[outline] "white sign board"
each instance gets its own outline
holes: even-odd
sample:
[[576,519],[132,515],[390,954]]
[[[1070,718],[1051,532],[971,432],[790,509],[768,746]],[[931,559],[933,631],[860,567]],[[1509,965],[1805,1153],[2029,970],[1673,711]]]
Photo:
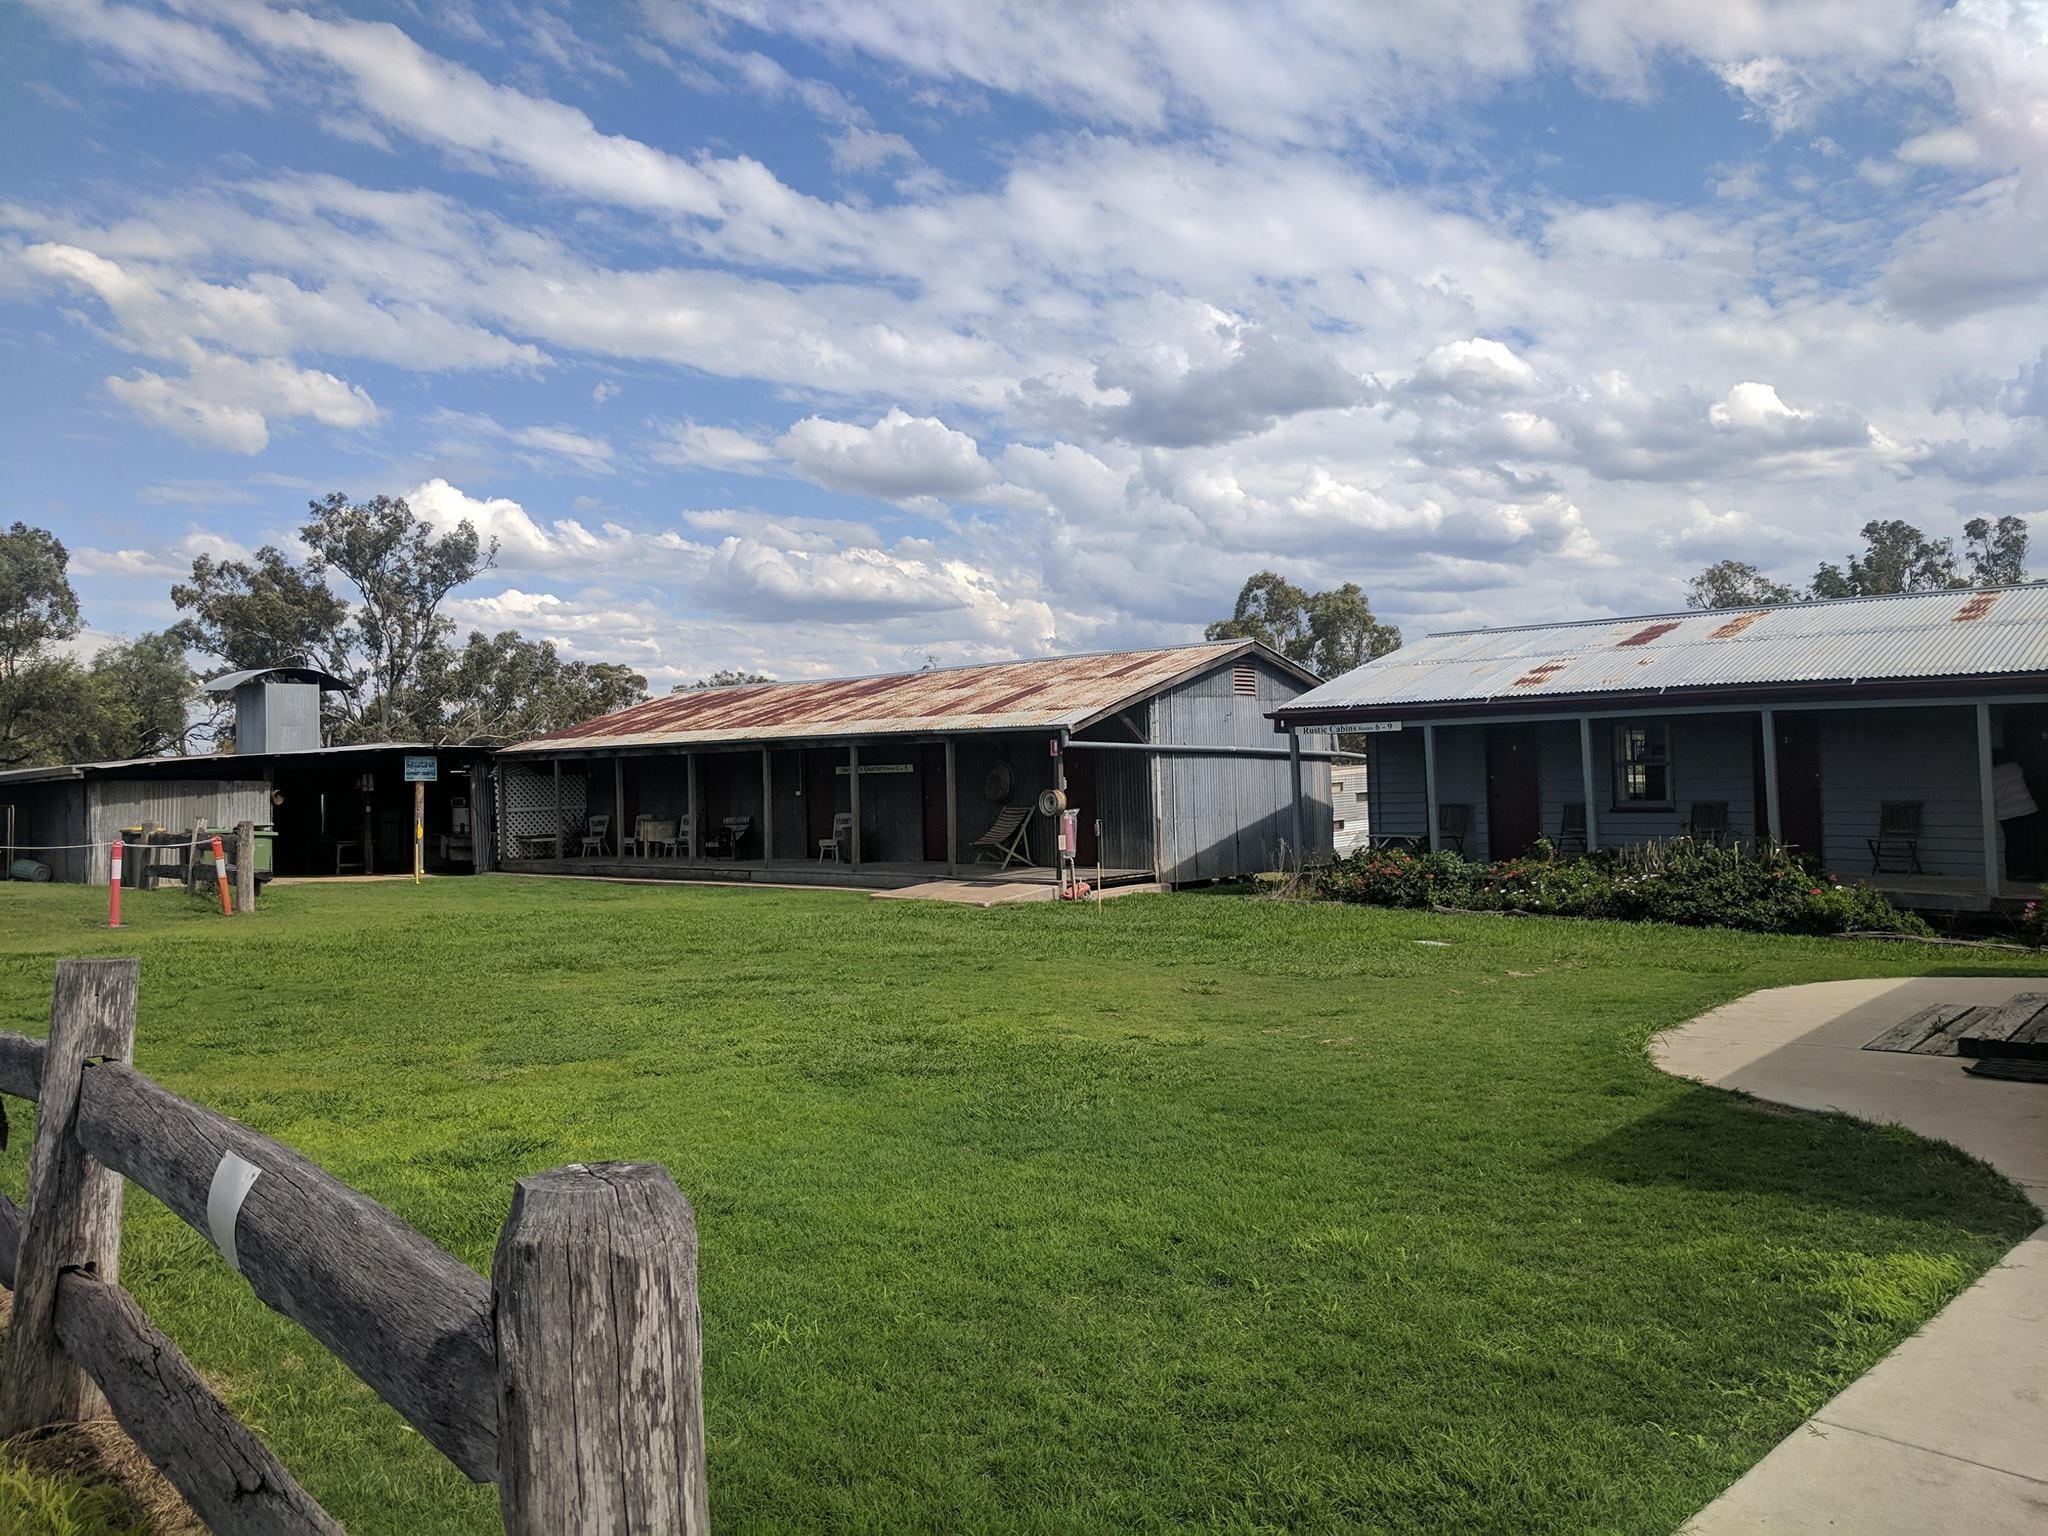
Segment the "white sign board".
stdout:
[[1337,728],[1343,732],[1374,733],[1400,732],[1403,728],[1403,722],[1397,720],[1368,722],[1357,725]]
[[[907,763],[862,763],[858,769],[862,776],[881,774],[907,774],[915,772],[915,765]],[[835,773],[842,776],[850,773],[847,765],[842,764],[835,767]]]
[[436,757],[407,755],[404,759],[404,781],[410,783],[425,783],[438,782],[438,763]]

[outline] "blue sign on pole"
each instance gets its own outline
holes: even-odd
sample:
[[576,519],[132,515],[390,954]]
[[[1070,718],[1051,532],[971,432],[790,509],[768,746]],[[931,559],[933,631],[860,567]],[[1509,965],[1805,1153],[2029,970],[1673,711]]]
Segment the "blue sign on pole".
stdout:
[[424,783],[437,782],[438,774],[438,763],[436,757],[407,755],[404,759],[404,781],[410,783],[420,782]]

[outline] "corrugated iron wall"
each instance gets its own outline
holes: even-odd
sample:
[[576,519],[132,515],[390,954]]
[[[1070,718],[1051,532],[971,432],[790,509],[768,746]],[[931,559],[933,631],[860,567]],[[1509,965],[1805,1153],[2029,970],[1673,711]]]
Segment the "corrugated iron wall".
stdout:
[[109,877],[108,843],[125,827],[155,825],[174,830],[190,829],[198,821],[215,830],[230,829],[243,820],[265,825],[271,821],[268,780],[259,778],[227,780],[156,780],[96,778],[85,781],[87,839],[98,845],[92,850],[86,877],[91,883],[105,884]]
[[1101,862],[1105,867],[1147,870],[1156,868],[1155,851],[1156,823],[1154,814],[1151,764],[1143,754],[1112,753],[1099,756],[1096,771],[1096,790],[1103,826]]
[[[1330,782],[1326,763],[1309,759],[1302,763],[1305,851],[1292,848],[1293,787],[1288,759],[1273,756],[1213,757],[1161,755],[1158,762],[1161,879],[1174,883],[1237,878],[1281,867],[1283,855],[1290,866],[1303,851],[1311,859],[1328,855],[1331,844]],[[1301,692],[1298,682],[1261,660],[1248,660],[1243,667],[1228,664],[1160,695],[1154,700],[1152,740],[1161,744],[1226,745],[1272,749],[1287,745],[1265,714]],[[1328,750],[1329,737],[1303,733],[1304,750]],[[1241,691],[1239,671],[1250,669],[1249,692]]]
[[[294,752],[319,750],[323,746],[320,710],[321,690],[316,684],[268,681],[258,685],[263,699],[262,746],[239,747],[246,751]],[[238,703],[252,689],[246,688],[237,692]],[[241,741],[241,720],[237,719],[237,742]]]

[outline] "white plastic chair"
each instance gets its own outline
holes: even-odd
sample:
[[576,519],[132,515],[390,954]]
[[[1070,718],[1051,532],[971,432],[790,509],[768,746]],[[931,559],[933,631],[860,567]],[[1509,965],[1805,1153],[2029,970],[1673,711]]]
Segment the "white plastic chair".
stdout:
[[[835,813],[831,838],[818,841],[818,860],[821,864],[829,859],[834,863],[850,858],[853,818],[851,813]],[[842,845],[847,849],[845,855],[841,854]]]

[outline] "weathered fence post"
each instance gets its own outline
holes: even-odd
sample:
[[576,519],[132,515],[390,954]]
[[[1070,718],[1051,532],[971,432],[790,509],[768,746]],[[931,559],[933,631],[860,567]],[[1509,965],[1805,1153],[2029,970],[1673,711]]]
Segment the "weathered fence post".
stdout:
[[55,1329],[59,1271],[81,1267],[110,1283],[117,1281],[123,1192],[122,1177],[86,1154],[74,1135],[81,1083],[88,1059],[131,1060],[137,1010],[139,963],[137,959],[61,960],[56,969],[50,1030],[42,1071],[10,1330],[0,1370],[0,1438],[48,1424],[79,1421],[105,1412],[104,1400],[87,1375],[64,1354]]
[[236,910],[243,913],[254,912],[256,896],[256,844],[253,821],[240,821],[235,828],[236,850]]
[[649,1163],[574,1165],[519,1180],[491,1270],[498,1367],[500,1504],[507,1536],[706,1536],[709,1531],[701,1394],[701,1346],[693,1211],[664,1168]]

